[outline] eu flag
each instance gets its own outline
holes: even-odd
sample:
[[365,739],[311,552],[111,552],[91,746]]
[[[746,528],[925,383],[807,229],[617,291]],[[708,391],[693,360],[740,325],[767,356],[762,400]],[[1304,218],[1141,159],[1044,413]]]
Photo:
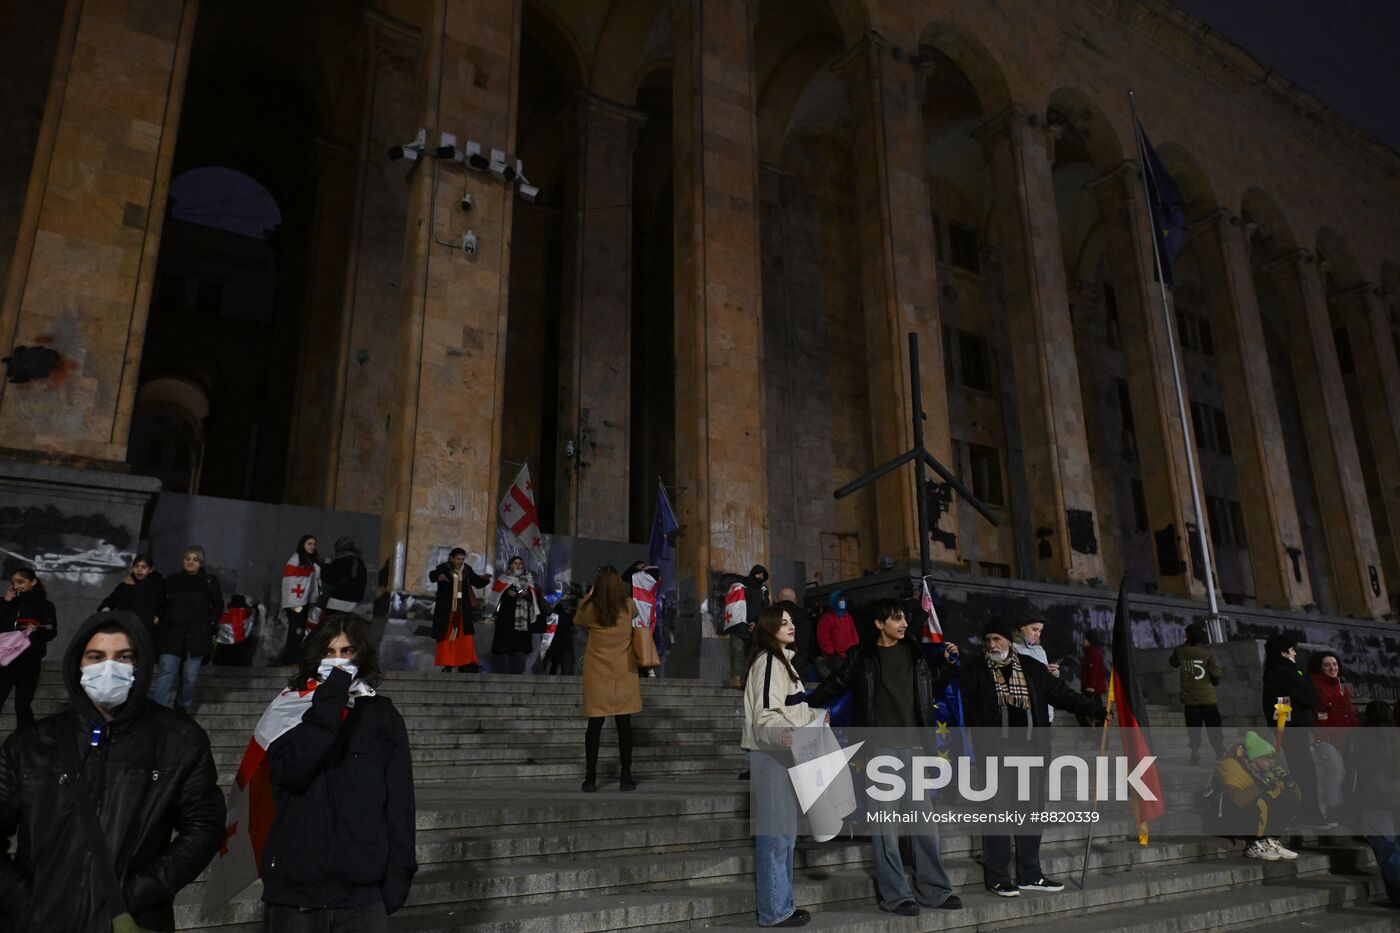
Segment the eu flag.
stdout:
[[1151,145],[1141,124],[1134,115],[1134,121],[1140,157],[1142,161],[1148,194],[1150,218],[1163,282],[1169,286],[1173,284],[1172,262],[1185,246],[1187,239],[1187,221],[1184,198],[1177,184],[1164,167],[1156,151]]
[[679,526],[662,483],[658,479],[658,494],[654,514],[648,553],[648,562],[659,569],[659,582],[658,593],[662,595],[674,593],[676,587],[675,540]]

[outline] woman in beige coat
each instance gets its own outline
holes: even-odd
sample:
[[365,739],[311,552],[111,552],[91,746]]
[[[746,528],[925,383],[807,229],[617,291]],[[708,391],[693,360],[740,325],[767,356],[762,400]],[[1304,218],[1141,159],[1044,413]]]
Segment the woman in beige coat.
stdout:
[[604,718],[614,716],[617,726],[621,773],[621,790],[630,791],[636,788],[631,772],[632,737],[630,715],[642,709],[638,669],[632,646],[632,620],[636,609],[624,590],[618,571],[613,566],[604,566],[599,572],[593,586],[580,605],[574,624],[589,631],[582,668],[583,684],[582,715],[588,719],[586,735],[586,775],[582,787],[585,792],[596,792],[596,770]]

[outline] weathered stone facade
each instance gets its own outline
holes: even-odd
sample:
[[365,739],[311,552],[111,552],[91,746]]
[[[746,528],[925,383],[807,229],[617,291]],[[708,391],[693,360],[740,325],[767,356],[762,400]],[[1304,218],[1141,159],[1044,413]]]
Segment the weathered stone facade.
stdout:
[[[1064,584],[1126,581],[1132,590],[1202,599],[1206,589],[1195,525],[1207,524],[1219,591],[1231,603],[1376,618],[1390,614],[1400,570],[1400,158],[1162,0],[952,3],[904,0],[380,0],[198,7],[196,0],[68,2],[66,15],[33,20],[30,50],[52,60],[47,89],[30,74],[14,96],[30,168],[0,165],[0,241],[8,262],[0,318],[5,347],[48,346],[60,355],[51,373],[0,388],[1,445],[14,457],[122,463],[139,388],[152,379],[191,379],[213,395],[233,391],[198,359],[141,365],[171,173],[221,161],[262,181],[282,205],[276,317],[292,374],[286,437],[253,439],[284,454],[283,500],[381,514],[394,585],[416,588],[435,548],[493,541],[494,504],[522,461],[531,463],[545,532],[644,541],[657,479],[672,487],[681,522],[683,614],[696,618],[713,574],[784,558],[826,583],[918,557],[912,470],[839,502],[831,491],[911,446],[909,332],[920,335],[926,444],[1001,516],[997,528],[935,486],[933,558],[946,570]],[[1127,91],[1185,199],[1190,229],[1163,309]],[[204,87],[184,102],[185,80],[221,57],[236,56],[274,74],[247,103],[270,126],[299,126],[295,145],[220,136],[227,102]],[[505,153],[541,194],[436,151],[444,133]],[[423,129],[418,159],[384,157]],[[1192,463],[1201,482],[1202,516],[1191,502]],[[1177,405],[1174,366],[1189,396]]]

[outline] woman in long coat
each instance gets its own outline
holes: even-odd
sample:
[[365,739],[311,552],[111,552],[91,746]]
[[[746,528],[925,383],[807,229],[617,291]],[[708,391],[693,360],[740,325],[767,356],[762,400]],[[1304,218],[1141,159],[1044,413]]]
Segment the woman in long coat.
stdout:
[[592,588],[580,605],[574,624],[589,631],[582,671],[583,685],[582,716],[588,719],[586,735],[586,775],[582,787],[585,792],[596,792],[596,768],[603,724],[606,716],[614,716],[617,728],[621,771],[621,790],[628,791],[637,788],[631,773],[632,736],[630,716],[642,710],[638,668],[632,645],[632,624],[635,608],[623,587],[618,571],[611,565],[600,569]]
[[435,661],[445,673],[456,669],[463,672],[474,672],[480,669],[475,647],[473,613],[477,605],[477,597],[473,589],[491,583],[489,578],[478,574],[466,562],[466,551],[460,547],[452,549],[447,561],[437,566],[428,578],[437,585],[432,634],[436,642]]
[[539,593],[532,574],[525,568],[523,559],[517,556],[509,560],[506,573],[501,576],[497,584],[501,590],[495,614],[495,629],[492,641],[492,654],[506,658],[507,673],[524,673],[527,659],[533,648],[531,629],[541,615],[547,612],[547,607]]

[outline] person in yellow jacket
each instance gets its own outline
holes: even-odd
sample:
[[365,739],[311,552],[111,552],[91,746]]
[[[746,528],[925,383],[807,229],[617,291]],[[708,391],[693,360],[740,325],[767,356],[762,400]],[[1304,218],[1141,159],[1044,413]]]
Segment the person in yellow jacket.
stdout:
[[745,712],[741,746],[749,755],[754,776],[752,786],[755,803],[755,863],[756,903],[760,927],[794,927],[806,925],[811,915],[793,905],[793,870],[796,835],[795,817],[796,803],[785,765],[791,764],[790,755],[776,754],[792,746],[792,730],[826,720],[827,712],[801,702],[786,706],[786,698],[805,689],[793,665],[796,628],[789,610],[773,606],[760,611],[750,642],[748,671],[745,686]]
[[1250,858],[1271,861],[1296,859],[1298,855],[1282,845],[1278,837],[1290,825],[1297,814],[1301,798],[1299,790],[1286,770],[1277,767],[1275,746],[1250,730],[1241,744],[1237,745],[1216,764],[1211,790],[1217,799],[1216,817],[1224,834],[1247,839],[1244,855]]

